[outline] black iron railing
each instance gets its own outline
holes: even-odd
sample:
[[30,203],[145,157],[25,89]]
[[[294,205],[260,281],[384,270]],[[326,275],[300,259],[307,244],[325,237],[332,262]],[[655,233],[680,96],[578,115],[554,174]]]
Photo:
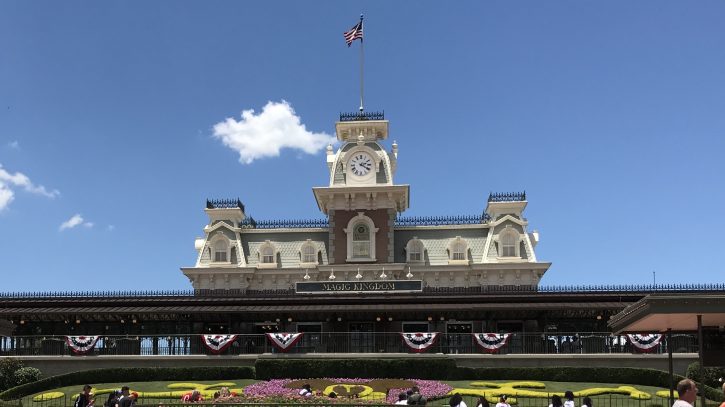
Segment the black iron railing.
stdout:
[[481,216],[472,215],[452,216],[439,216],[417,217],[398,217],[395,221],[395,226],[399,227],[412,226],[430,226],[453,225],[480,224],[485,224],[490,220],[490,216],[484,212]]
[[[625,336],[614,335],[610,333],[572,332],[539,332],[535,333],[512,333],[507,342],[497,353],[510,354],[589,354],[632,353],[636,352]],[[414,353],[405,344],[398,332],[307,332],[289,352],[294,353]],[[205,346],[201,335],[139,335],[135,336],[100,336],[94,348],[86,355],[145,355],[149,356],[214,354]],[[50,356],[75,354],[62,336],[16,336],[12,337],[0,337],[0,356],[22,356],[41,355]],[[485,353],[478,346],[470,333],[440,333],[435,344],[426,352],[449,354],[472,354]],[[240,334],[223,354],[229,355],[273,353],[277,352],[264,334]],[[672,337],[673,352],[678,353],[697,353],[697,339],[695,334],[677,334]],[[652,353],[666,353],[668,344],[665,337]]]
[[499,193],[490,193],[489,195],[488,202],[503,202],[526,201],[526,195],[525,191],[523,192]]
[[251,217],[248,217],[239,224],[241,228],[271,229],[286,228],[328,228],[329,224],[327,219],[306,219],[284,220],[262,220],[258,221]]
[[384,111],[378,111],[374,112],[362,112],[340,113],[339,121],[344,122],[355,121],[378,120],[384,120]]
[[229,209],[240,208],[244,213],[244,206],[242,202],[238,199],[206,199],[206,209]]
[[[430,294],[443,295],[476,294],[516,294],[525,293],[558,294],[575,293],[579,294],[594,293],[639,293],[643,294],[656,293],[664,294],[691,293],[720,293],[725,292],[725,283],[706,283],[702,284],[664,284],[582,285],[521,286],[509,285],[499,286],[495,285],[487,286],[461,287],[425,287],[420,295]],[[92,291],[48,291],[26,292],[0,292],[0,299],[66,298],[134,298],[157,297],[233,297],[241,295],[248,297],[267,297],[296,295],[294,290],[288,289],[262,290],[252,290],[226,289],[224,290],[144,290],[106,291],[102,290]]]

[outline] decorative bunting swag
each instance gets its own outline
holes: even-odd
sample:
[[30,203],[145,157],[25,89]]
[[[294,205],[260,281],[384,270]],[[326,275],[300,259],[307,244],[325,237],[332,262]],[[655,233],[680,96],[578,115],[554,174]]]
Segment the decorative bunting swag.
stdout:
[[228,348],[234,342],[238,335],[223,335],[205,334],[200,336],[202,336],[204,345],[214,354],[218,354],[222,352]]
[[654,352],[662,340],[663,335],[659,334],[627,334],[628,339],[633,346],[636,351],[648,353]]
[[438,334],[437,332],[429,333],[424,333],[417,332],[413,333],[400,333],[406,346],[412,350],[413,352],[420,353],[427,351],[435,342],[437,338]]
[[508,333],[499,334],[495,333],[471,333],[475,339],[476,344],[483,349],[486,353],[495,353],[499,351],[502,347],[506,345],[510,334]]
[[80,355],[84,355],[93,350],[100,336],[66,336],[66,342],[68,346],[69,346],[73,353]]
[[282,352],[286,352],[299,341],[302,337],[304,333],[266,333],[266,335],[271,342],[276,348]]

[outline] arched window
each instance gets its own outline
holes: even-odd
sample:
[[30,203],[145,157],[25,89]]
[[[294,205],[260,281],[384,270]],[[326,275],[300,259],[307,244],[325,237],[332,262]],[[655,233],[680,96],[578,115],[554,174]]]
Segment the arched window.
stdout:
[[227,257],[228,245],[225,239],[221,238],[215,241],[213,245],[213,255],[214,253],[213,262],[228,262]]
[[376,261],[375,247],[376,235],[378,230],[375,226],[373,222],[369,217],[365,216],[363,212],[359,212],[357,216],[353,217],[348,223],[347,228],[343,229],[347,236],[347,261],[352,262]]
[[503,257],[519,257],[518,251],[519,237],[519,233],[512,228],[509,227],[500,233],[499,237],[500,249],[501,247],[500,256]]
[[274,244],[270,240],[266,240],[257,248],[259,259],[257,266],[259,268],[278,268],[277,257],[277,250]]
[[463,263],[468,261],[467,250],[468,252],[468,245],[466,241],[459,236],[451,241],[448,248],[449,252],[449,262]]
[[354,226],[353,233],[353,258],[370,258],[370,232],[369,227],[363,223],[359,223]]
[[407,261],[412,263],[417,262],[424,262],[424,251],[425,249],[422,241],[421,241],[415,237],[409,241],[406,250],[408,256]]
[[452,249],[451,259],[454,260],[465,260],[466,258],[466,247],[465,243],[461,242],[457,242],[453,244]]
[[316,264],[318,262],[317,249],[313,243],[308,239],[306,243],[304,243],[301,249],[301,262],[307,264],[314,263]]
[[263,247],[261,251],[261,262],[267,264],[274,263],[274,249],[273,247],[268,245],[268,246]]

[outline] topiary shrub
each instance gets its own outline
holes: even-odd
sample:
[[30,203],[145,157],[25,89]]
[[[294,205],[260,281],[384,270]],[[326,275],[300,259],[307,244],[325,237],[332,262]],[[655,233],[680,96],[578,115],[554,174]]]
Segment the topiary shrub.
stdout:
[[22,367],[14,372],[13,379],[13,387],[30,383],[40,380],[42,375],[40,370],[36,368],[32,367]]
[[0,392],[13,387],[39,380],[41,376],[41,373],[39,369],[24,366],[21,360],[9,358],[0,359]]
[[700,366],[699,362],[694,362],[688,366],[686,373],[686,377],[714,388],[719,388],[723,385],[718,379],[725,377],[725,368],[707,367],[704,370],[704,377],[700,377]]

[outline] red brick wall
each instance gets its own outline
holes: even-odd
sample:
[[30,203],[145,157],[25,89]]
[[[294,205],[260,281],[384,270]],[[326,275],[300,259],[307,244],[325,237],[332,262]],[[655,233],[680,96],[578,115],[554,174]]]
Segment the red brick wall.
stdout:
[[347,253],[347,236],[344,230],[352,218],[358,215],[358,212],[363,212],[365,216],[371,218],[378,230],[376,234],[375,250],[377,259],[376,263],[387,263],[388,253],[388,233],[389,229],[388,224],[388,214],[387,209],[379,209],[362,211],[364,210],[344,211],[338,210],[334,211],[333,217],[335,225],[334,232],[335,237],[334,264],[342,264],[346,263]]

